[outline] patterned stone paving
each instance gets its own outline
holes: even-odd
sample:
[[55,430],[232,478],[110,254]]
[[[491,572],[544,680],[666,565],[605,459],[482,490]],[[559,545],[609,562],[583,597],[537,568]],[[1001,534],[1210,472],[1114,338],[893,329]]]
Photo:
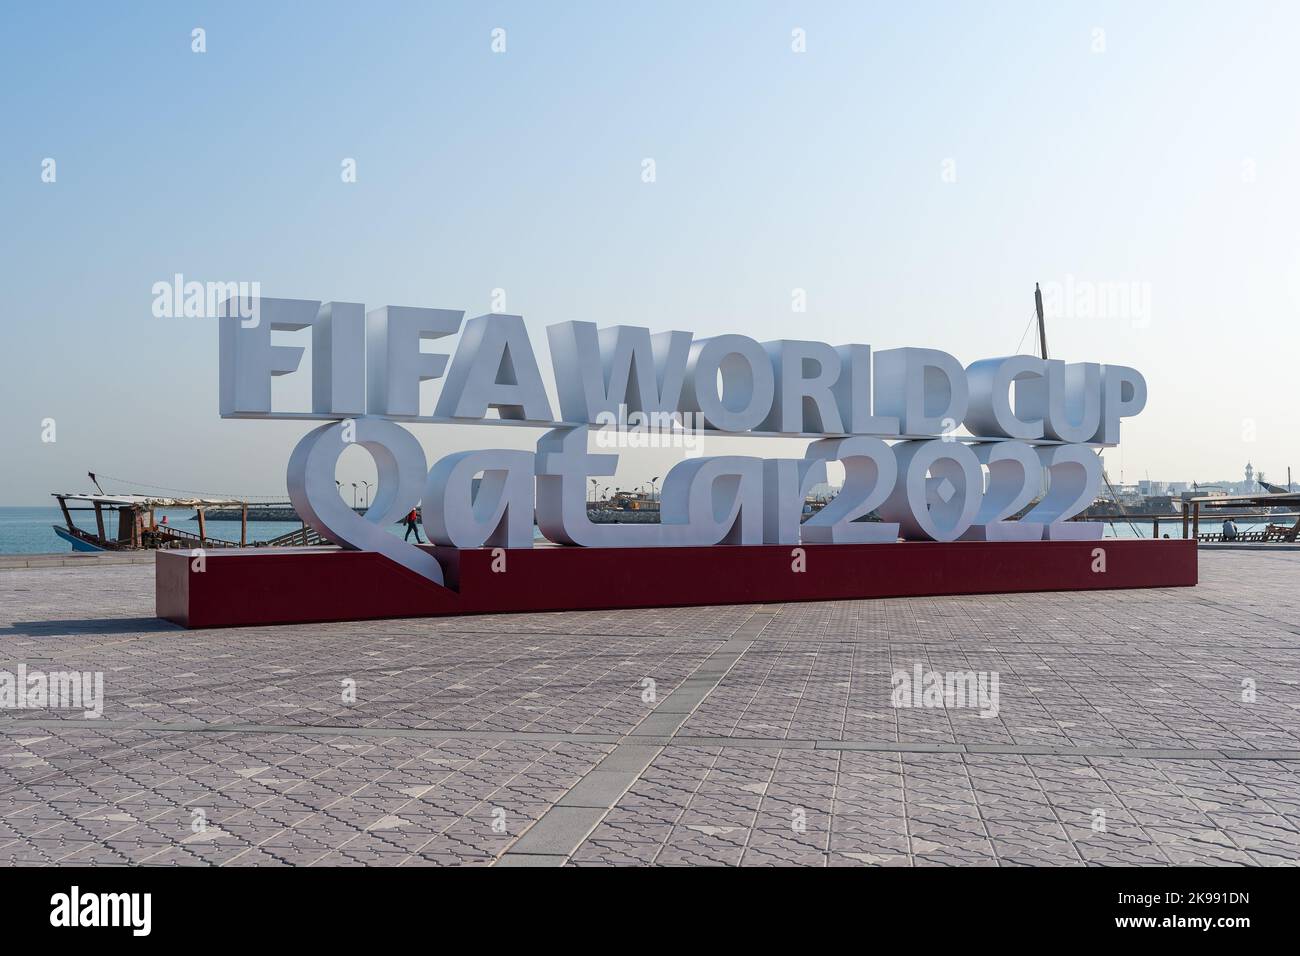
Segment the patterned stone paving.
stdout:
[[3,794],[0,798],[0,865],[61,863],[66,864],[237,865],[488,864],[584,775],[609,745],[518,742],[482,743],[444,736],[429,741],[381,736],[363,738],[260,733],[166,734],[136,731],[54,730],[45,734],[6,735]]
[[[67,863],[178,865],[548,864],[915,865],[1293,864],[1300,851],[1300,553],[1203,552],[1198,588],[500,616],[187,632],[152,619],[152,567],[139,565],[0,570],[0,669],[103,671],[106,701],[102,718],[53,709],[0,710],[0,865]],[[997,708],[893,707],[891,674],[924,671],[997,673]]]
[[[1300,856],[1300,763],[1191,760],[1097,759],[1082,757],[669,747],[596,828],[574,856],[574,863],[882,865],[1293,864]],[[1104,831],[1093,828],[1097,810],[1104,812]]]

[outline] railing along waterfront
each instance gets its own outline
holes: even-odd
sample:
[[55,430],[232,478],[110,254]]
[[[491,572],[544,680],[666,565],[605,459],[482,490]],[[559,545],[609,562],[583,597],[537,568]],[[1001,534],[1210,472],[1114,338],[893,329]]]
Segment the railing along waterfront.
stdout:
[[1300,530],[1300,513],[1294,512],[1279,513],[1266,511],[1223,513],[1202,513],[1196,505],[1190,511],[1158,514],[1129,513],[1117,515],[1091,516],[1082,515],[1074,520],[1126,524],[1134,524],[1151,522],[1152,538],[1160,538],[1160,524],[1174,522],[1181,526],[1181,538],[1193,537],[1200,541],[1213,542],[1224,540],[1222,532],[1209,532],[1202,534],[1199,528],[1201,518],[1216,521],[1249,519],[1255,521],[1265,520],[1271,524],[1289,521],[1293,523],[1292,527],[1272,532],[1262,531],[1238,531],[1236,536],[1225,539],[1231,541],[1295,541]]

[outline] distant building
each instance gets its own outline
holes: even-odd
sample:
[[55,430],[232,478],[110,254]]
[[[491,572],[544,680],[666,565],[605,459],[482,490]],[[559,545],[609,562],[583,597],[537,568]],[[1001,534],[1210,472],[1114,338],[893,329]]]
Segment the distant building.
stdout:
[[640,491],[629,492],[625,491],[618,491],[612,498],[611,505],[615,510],[634,511],[651,511],[656,512],[660,510],[660,503],[657,497]]
[[814,485],[810,491],[808,497],[815,499],[828,499],[834,497],[840,491],[840,486],[834,486],[828,483],[823,482]]

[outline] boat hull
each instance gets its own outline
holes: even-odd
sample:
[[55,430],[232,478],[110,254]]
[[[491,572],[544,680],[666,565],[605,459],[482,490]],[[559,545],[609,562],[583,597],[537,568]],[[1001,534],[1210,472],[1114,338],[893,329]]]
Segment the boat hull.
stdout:
[[71,544],[73,551],[78,552],[99,552],[107,550],[83,539],[77,537],[73,535],[64,528],[57,525],[52,525],[53,529],[59,537]]

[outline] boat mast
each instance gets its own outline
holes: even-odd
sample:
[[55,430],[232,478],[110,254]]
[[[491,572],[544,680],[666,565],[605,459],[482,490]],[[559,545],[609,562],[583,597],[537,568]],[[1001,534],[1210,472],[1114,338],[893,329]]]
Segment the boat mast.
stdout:
[[1035,305],[1037,320],[1040,343],[1040,357],[1045,361],[1048,357],[1047,346],[1045,333],[1044,310],[1042,296],[1040,287],[1038,283],[1035,284]]

